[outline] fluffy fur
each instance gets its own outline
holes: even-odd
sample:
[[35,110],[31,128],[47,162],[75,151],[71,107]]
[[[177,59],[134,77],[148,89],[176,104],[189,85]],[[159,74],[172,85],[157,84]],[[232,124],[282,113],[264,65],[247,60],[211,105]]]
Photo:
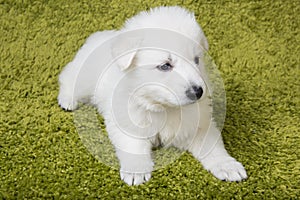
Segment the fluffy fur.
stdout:
[[121,179],[130,185],[138,185],[150,179],[154,164],[151,158],[151,149],[157,145],[174,146],[192,153],[213,175],[222,180],[239,181],[247,177],[244,167],[227,153],[224,147],[220,132],[217,128],[212,117],[211,99],[208,97],[211,91],[204,68],[202,60],[203,51],[208,50],[208,44],[203,32],[197,23],[193,14],[179,7],[159,7],[146,12],[142,12],[127,21],[121,30],[104,31],[95,33],[89,37],[72,62],[67,65],[59,76],[60,89],[58,99],[60,106],[67,110],[73,110],[77,108],[78,102],[88,102],[96,106],[105,119],[106,129],[114,146],[121,165],[120,173]]

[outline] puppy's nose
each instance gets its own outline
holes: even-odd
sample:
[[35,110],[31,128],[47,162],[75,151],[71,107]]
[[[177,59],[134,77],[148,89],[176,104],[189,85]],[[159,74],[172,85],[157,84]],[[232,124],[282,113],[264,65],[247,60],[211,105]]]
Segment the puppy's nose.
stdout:
[[193,85],[192,87],[187,90],[186,89],[186,93],[185,91],[186,95],[189,99],[194,101],[200,99],[203,94],[203,88],[200,86]]

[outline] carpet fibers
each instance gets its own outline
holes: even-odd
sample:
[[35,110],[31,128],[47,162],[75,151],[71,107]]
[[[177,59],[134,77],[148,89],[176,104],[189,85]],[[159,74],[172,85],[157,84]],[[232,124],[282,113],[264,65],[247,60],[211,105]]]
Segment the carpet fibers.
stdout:
[[[0,0],[0,183],[0,199],[87,199],[219,199],[298,199],[300,194],[300,66],[300,4],[298,0],[231,1],[227,0],[212,1],[208,0],[191,1],[171,0],[164,1],[146,0],[128,1],[106,0],[58,1]],[[88,36],[95,31],[120,28],[125,19],[142,10],[162,5],[180,5],[194,12],[210,43],[210,53],[219,69],[225,85],[227,100],[227,118],[222,132],[226,147],[230,154],[243,163],[248,173],[249,179],[239,183],[220,182],[209,173],[188,153],[184,153],[179,159],[163,168],[154,171],[149,182],[140,186],[129,187],[120,180],[118,171],[99,162],[84,146],[74,125],[74,113],[62,111],[57,104],[58,86],[58,75],[66,64],[70,61]]]

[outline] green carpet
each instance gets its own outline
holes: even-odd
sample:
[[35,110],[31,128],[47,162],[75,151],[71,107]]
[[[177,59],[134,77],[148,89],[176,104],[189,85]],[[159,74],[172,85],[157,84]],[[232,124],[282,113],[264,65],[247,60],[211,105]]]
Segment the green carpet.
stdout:
[[[84,199],[88,198],[113,199],[127,198],[134,199],[298,199],[300,194],[300,71],[300,4],[298,0],[230,1],[183,1],[179,0],[157,1],[153,0],[135,1],[107,0],[61,1],[57,0],[45,1],[0,0],[0,99],[0,199],[30,199],[34,198],[63,199]],[[63,111],[57,106],[58,82],[58,75],[62,69],[73,57],[86,38],[92,33],[98,30],[119,28],[125,19],[140,11],[160,5],[180,5],[194,11],[210,43],[210,52],[220,70],[223,77],[227,94],[227,116],[223,132],[226,148],[238,160],[243,163],[248,173],[249,179],[240,183],[231,183],[219,181],[206,171],[190,154],[186,153],[173,163],[154,172],[151,181],[141,186],[129,187],[120,180],[119,172],[106,166],[93,157],[84,147],[74,126],[73,113]]]

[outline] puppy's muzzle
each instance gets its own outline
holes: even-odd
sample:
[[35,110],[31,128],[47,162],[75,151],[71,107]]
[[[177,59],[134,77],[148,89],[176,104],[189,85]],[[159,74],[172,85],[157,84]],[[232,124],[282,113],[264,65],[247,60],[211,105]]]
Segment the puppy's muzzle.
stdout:
[[193,85],[185,92],[185,93],[188,98],[193,101],[195,101],[201,98],[203,94],[203,88],[201,86]]

